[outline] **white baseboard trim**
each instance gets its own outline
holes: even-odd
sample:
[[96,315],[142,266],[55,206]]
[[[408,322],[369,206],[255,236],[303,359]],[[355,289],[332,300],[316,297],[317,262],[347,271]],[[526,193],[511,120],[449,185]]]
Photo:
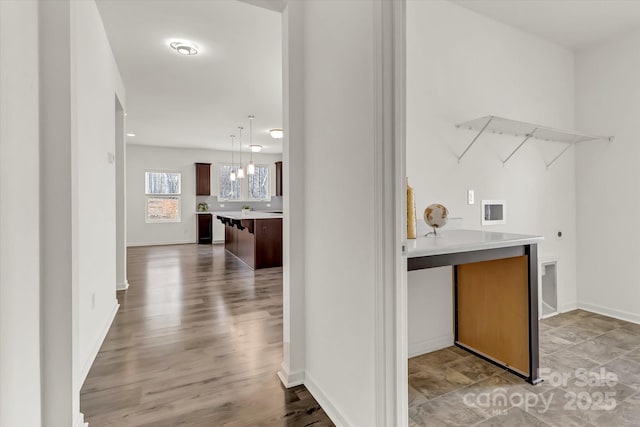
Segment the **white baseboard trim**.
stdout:
[[128,280],[126,280],[122,283],[118,283],[116,286],[116,290],[119,291],[126,290],[129,288],[129,284]]
[[289,388],[297,386],[303,384],[305,379],[305,372],[301,370],[299,371],[290,372],[288,365],[287,367],[284,362],[281,365],[281,369],[277,373],[278,376],[285,388]]
[[640,324],[640,314],[628,312],[607,307],[595,304],[579,301],[578,304],[578,308],[588,311],[626,321],[638,324]]
[[102,344],[103,343],[116,315],[119,308],[119,305],[115,299],[114,301],[114,305],[112,310],[106,321],[104,326],[99,335],[94,343],[93,347],[89,356],[85,362],[82,369],[80,373],[79,379],[78,390],[80,390],[85,381],[90,369],[91,368],[100,349]]
[[183,240],[185,241],[155,242],[141,242],[127,243],[127,247],[153,246],[175,245],[184,244],[194,244],[197,242],[194,240]]
[[454,339],[453,335],[443,335],[437,337],[415,342],[410,342],[408,345],[408,357],[410,358],[445,348],[450,347],[454,345]]
[[322,391],[313,378],[307,371],[305,377],[304,385],[313,396],[333,423],[338,427],[350,427],[356,425],[349,421],[339,409],[334,405],[329,397]]
[[579,308],[578,306],[578,302],[577,301],[573,301],[573,302],[562,304],[559,308],[561,309],[558,311],[562,313],[575,310]]
[[74,427],[88,427],[89,424],[88,423],[84,421],[84,414],[80,412],[77,415],[75,420]]

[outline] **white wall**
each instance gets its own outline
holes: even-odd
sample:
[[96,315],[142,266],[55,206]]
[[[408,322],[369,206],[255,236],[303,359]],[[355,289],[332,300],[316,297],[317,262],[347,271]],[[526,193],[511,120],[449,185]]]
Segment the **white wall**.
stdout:
[[640,222],[640,203],[636,197],[638,192],[640,147],[637,142],[637,136],[640,132],[640,86],[637,81],[640,70],[640,31],[636,31],[580,53],[576,56],[576,123],[581,129],[601,135],[615,135],[615,140],[611,144],[600,141],[580,144],[577,151],[577,201],[579,305],[586,309],[640,323],[640,288],[637,284],[637,264],[640,257]]
[[115,105],[116,94],[124,107],[124,88],[95,1],[72,2],[73,23],[72,50],[74,55],[75,89],[74,120],[77,145],[76,159],[77,171],[77,244],[78,263],[76,272],[78,276],[79,288],[78,300],[79,308],[79,356],[80,382],[83,382],[104,338],[117,309],[116,291],[116,194],[115,163],[110,163],[107,155],[116,153],[115,136],[116,132]]
[[375,120],[374,101],[374,37],[373,18],[374,2],[344,1],[338,2],[310,1],[305,3],[304,20],[304,133],[306,174],[305,261],[306,365],[305,384],[338,425],[376,426],[375,385],[374,248],[374,160],[373,156]]
[[[218,187],[218,163],[231,163],[231,152],[199,149],[155,147],[129,144],[127,150],[127,245],[138,245],[196,243],[196,212],[197,201],[195,193],[195,162],[211,163],[211,195],[217,195]],[[157,170],[182,172],[182,182],[181,223],[145,223],[145,171],[159,171]],[[271,193],[275,196],[275,162],[282,160],[282,155],[254,153],[253,159],[256,164],[270,165],[270,179]],[[227,208],[233,204],[240,210],[244,202],[221,202]],[[213,198],[203,198],[208,201],[211,212],[220,207],[212,202]],[[249,162],[248,153],[244,153],[242,162]],[[238,162],[238,153],[236,152],[234,161]]]
[[[562,311],[576,307],[575,156],[572,148],[546,171],[545,164],[564,148],[561,144],[530,141],[503,167],[501,162],[521,142],[520,138],[483,134],[458,165],[457,158],[477,133],[454,128],[454,124],[488,115],[494,115],[571,130],[574,126],[574,56],[570,51],[445,1],[409,1],[407,6],[407,174],[415,192],[418,219],[427,205],[438,202],[448,207],[452,216],[464,218],[464,228],[543,235],[546,239],[539,247],[539,257],[551,256],[558,259],[559,303]],[[450,284],[450,276],[442,278],[440,271],[410,274],[409,348],[414,354],[421,346],[423,352],[436,349],[425,344],[439,342],[452,333],[450,324],[438,329],[443,313],[420,308],[451,305],[451,293],[444,293],[442,279]],[[481,227],[481,199],[505,199],[507,204],[507,224],[499,226]],[[466,205],[467,189],[475,189],[476,205]],[[434,286],[434,293],[428,294],[420,286]],[[565,237],[558,241],[554,234],[561,229]]]
[[283,12],[282,20],[283,28],[283,124],[284,131],[283,150],[283,191],[287,196],[283,198],[283,359],[278,375],[286,388],[304,383],[305,361],[305,309],[304,305],[305,281],[305,234],[299,231],[305,229],[305,170],[304,141],[304,48],[304,2],[289,2]]
[[0,341],[0,426],[16,426],[35,427],[41,425],[40,372],[40,264],[39,191],[39,124],[38,43],[38,6],[36,1],[0,1],[0,237]]

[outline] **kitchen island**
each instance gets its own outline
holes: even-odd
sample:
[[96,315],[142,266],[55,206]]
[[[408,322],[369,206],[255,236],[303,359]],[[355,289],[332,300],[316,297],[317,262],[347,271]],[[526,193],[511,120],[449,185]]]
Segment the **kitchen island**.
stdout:
[[534,384],[539,383],[538,289],[537,262],[537,244],[544,238],[537,236],[468,230],[448,230],[439,232],[436,236],[422,236],[408,242],[408,271],[447,266],[453,266],[454,308],[454,339],[455,345],[505,368]]
[[235,212],[214,212],[215,217],[225,225],[225,249],[254,269],[277,267],[282,266],[282,221],[283,215],[279,213],[252,211],[247,214]]

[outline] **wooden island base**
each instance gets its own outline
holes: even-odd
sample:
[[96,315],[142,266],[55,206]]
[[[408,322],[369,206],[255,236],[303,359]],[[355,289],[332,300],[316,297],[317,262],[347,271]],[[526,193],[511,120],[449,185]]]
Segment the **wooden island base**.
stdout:
[[277,267],[282,267],[282,218],[239,218],[231,216],[216,215],[218,219],[225,224],[225,249],[254,269]]

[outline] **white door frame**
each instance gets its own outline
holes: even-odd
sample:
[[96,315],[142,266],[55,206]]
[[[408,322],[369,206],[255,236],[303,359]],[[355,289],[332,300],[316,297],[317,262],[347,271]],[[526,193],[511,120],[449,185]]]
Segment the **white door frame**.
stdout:
[[305,334],[305,238],[304,234],[305,222],[305,161],[304,144],[290,142],[304,141],[304,89],[303,38],[304,34],[303,21],[304,1],[290,1],[285,7],[282,14],[283,42],[283,125],[284,132],[283,147],[283,191],[285,195],[283,203],[283,361],[278,375],[286,388],[304,383],[306,349]]
[[407,273],[405,251],[406,243],[405,139],[405,72],[406,66],[405,49],[406,29],[405,20],[406,0],[376,0],[378,3],[374,19],[377,38],[375,43],[376,61],[375,101],[377,123],[375,149],[376,198],[375,203],[376,259],[376,304],[375,311],[376,333],[376,418],[378,426],[408,426],[407,317]]
[[116,191],[115,215],[116,221],[116,290],[127,290],[129,286],[127,278],[127,256],[126,233],[126,157],[125,116],[123,104],[116,93],[115,98],[115,159],[116,181],[115,187]]

